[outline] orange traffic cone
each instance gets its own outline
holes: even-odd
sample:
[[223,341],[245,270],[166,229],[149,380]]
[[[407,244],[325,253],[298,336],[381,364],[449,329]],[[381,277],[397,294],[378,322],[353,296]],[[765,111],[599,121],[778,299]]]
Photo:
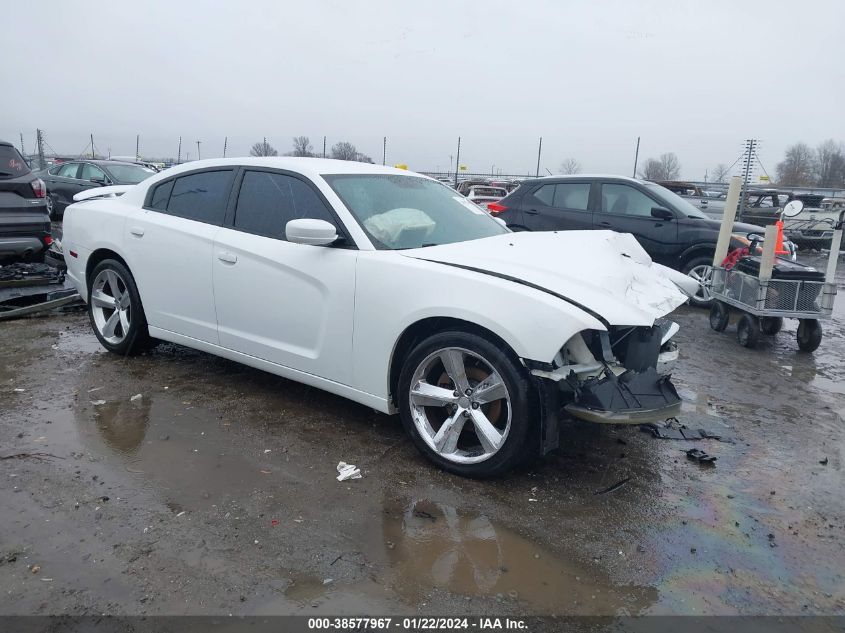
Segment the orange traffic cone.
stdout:
[[789,251],[786,250],[784,246],[784,239],[783,230],[784,224],[782,220],[777,220],[775,224],[777,228],[777,236],[776,240],[775,251],[776,255],[788,255]]

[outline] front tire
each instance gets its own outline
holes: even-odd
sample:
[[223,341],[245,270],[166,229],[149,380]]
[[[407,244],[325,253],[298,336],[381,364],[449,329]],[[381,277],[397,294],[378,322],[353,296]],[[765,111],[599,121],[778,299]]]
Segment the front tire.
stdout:
[[737,324],[737,340],[744,347],[752,349],[756,347],[760,337],[760,331],[758,318],[746,313],[742,315]]
[[530,456],[530,384],[524,370],[511,354],[478,335],[458,331],[435,334],[418,344],[404,361],[399,380],[397,398],[403,425],[422,454],[442,469],[463,476],[478,478],[500,475],[512,469]]
[[699,288],[693,297],[688,300],[690,304],[697,307],[711,307],[713,300],[711,288],[713,271],[713,259],[711,255],[691,258],[682,268],[682,272],[696,280],[699,284]]
[[783,317],[762,317],[760,320],[760,328],[764,335],[774,336],[781,331],[783,324]]
[[820,322],[816,319],[800,319],[797,333],[797,341],[800,350],[804,352],[814,352],[820,345],[822,338],[822,328]]
[[111,352],[122,355],[134,355],[148,348],[151,343],[148,332],[148,328],[139,293],[132,274],[122,262],[112,259],[105,259],[96,266],[89,277],[88,294],[88,309],[89,319],[95,334],[103,347]]
[[711,307],[709,319],[710,325],[713,330],[717,332],[721,332],[725,330],[729,322],[730,314],[726,305],[720,301],[714,301]]

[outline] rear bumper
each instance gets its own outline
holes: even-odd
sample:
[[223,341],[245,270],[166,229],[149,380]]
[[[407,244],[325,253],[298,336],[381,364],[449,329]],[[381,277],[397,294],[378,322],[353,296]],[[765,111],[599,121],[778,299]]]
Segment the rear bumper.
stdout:
[[27,254],[34,255],[38,255],[47,248],[40,237],[30,236],[9,236],[7,237],[0,237],[0,256],[5,257],[13,256],[18,258],[26,256]]

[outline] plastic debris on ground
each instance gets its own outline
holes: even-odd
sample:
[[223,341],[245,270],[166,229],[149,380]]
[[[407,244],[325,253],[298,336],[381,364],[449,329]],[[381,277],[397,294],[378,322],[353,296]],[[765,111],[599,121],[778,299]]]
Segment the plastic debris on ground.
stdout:
[[133,402],[135,402],[141,400],[143,396],[139,393],[140,394],[136,394],[130,397],[130,401]]
[[[728,428],[714,430],[706,428],[691,428],[679,421],[678,419],[673,417],[668,419],[662,424],[651,423],[639,425],[640,430],[649,434],[658,439],[664,439],[694,441],[706,439],[711,439],[726,443],[732,444],[736,442],[732,438],[728,437],[729,433]],[[706,421],[698,418],[697,423],[705,422]],[[701,416],[702,419],[707,416]]]
[[701,450],[695,448],[684,451],[689,459],[697,462],[702,465],[715,466],[716,457],[712,456]]
[[342,461],[337,464],[337,468],[338,473],[337,481],[345,481],[351,479],[362,479],[361,470],[354,465]]

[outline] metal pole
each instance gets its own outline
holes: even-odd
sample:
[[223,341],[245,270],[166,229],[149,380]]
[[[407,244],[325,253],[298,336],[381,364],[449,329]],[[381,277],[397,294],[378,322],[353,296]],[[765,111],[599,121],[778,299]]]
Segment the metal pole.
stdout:
[[323,143],[323,148],[322,157],[325,158],[326,158],[326,136],[324,136]]
[[139,142],[140,134],[136,135],[136,160],[140,160],[139,146]]
[[20,134],[21,154],[25,157],[26,157],[26,153],[24,147],[24,140],[22,132],[20,132]]
[[43,132],[39,129],[37,129],[37,150],[39,161],[39,168],[44,169],[46,165],[45,160],[43,146]]
[[91,149],[91,158],[94,159],[96,158],[95,154],[94,143],[93,134],[90,135]]
[[632,177],[636,179],[636,174],[638,161],[638,157],[640,144],[640,138],[638,135],[635,153],[635,158]]
[[226,158],[227,146],[228,137],[224,137],[223,157]]
[[182,142],[182,138],[180,135],[179,140],[178,147],[177,164],[181,164],[181,152]]
[[756,139],[746,139],[746,152],[747,152],[743,177],[742,189],[739,206],[735,218],[738,221],[741,217],[746,204],[747,192],[750,175],[752,157],[755,151]]
[[[197,145],[198,155],[198,160],[201,160],[201,154],[200,147],[201,141],[199,140],[196,141]],[[266,144],[266,138],[265,140],[265,146]]]
[[386,144],[387,140],[385,135],[383,145],[383,167],[386,163]]
[[541,136],[539,140],[537,165],[535,177],[539,177],[540,163],[542,148],[542,138]]
[[458,137],[458,141],[455,168],[454,185],[457,189],[458,181],[458,174],[460,162],[460,155],[461,137]]

